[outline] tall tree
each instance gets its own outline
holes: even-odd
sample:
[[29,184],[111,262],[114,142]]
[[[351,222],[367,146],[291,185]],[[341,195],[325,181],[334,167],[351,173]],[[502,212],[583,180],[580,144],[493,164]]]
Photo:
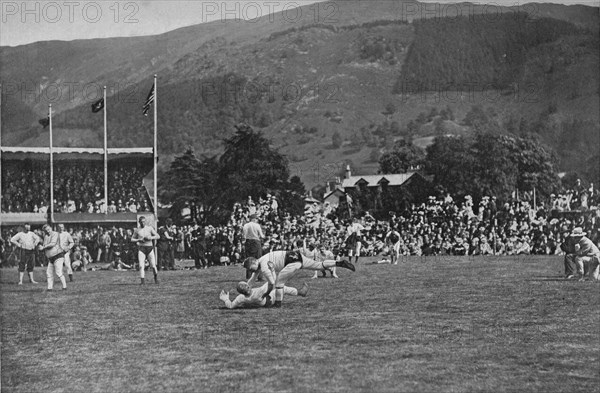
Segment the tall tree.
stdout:
[[380,169],[379,167],[379,172],[384,174],[397,173],[406,173],[411,167],[415,167],[423,164],[425,157],[425,153],[423,149],[404,140],[399,140],[394,146],[393,150],[382,155],[379,161]]
[[235,127],[236,131],[234,135],[224,141],[225,150],[219,161],[220,165],[219,175],[220,187],[223,191],[223,201],[229,206],[238,201],[244,200],[249,196],[257,198],[271,192],[284,189],[287,184],[289,175],[288,162],[284,156],[270,148],[269,141],[259,132],[255,132],[249,125],[241,124]]

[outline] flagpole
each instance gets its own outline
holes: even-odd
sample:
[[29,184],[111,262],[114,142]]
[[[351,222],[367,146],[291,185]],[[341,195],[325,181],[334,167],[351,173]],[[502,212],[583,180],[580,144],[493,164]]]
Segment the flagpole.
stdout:
[[108,158],[107,151],[107,111],[106,88],[104,85],[103,90],[104,124],[104,192],[105,214],[108,214],[108,167],[107,162]]
[[53,159],[53,133],[52,128],[53,130],[52,119],[52,104],[49,104],[48,114],[49,124],[49,141],[50,163],[50,222],[54,224],[54,180]]
[[154,191],[153,189],[154,207],[156,227],[158,228],[158,206],[157,191],[158,187],[157,180],[157,164],[158,160],[157,147],[157,73],[154,76],[154,131],[153,154],[153,160],[154,162],[153,173]]
[[2,183],[1,179],[2,167],[1,161],[2,163],[2,159],[1,138],[1,121],[2,95],[2,85],[0,82],[0,214],[2,210],[3,197],[2,199]]

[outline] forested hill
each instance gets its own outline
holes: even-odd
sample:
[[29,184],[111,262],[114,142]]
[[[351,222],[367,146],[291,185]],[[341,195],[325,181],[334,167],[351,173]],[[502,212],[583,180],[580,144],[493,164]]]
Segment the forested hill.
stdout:
[[[264,133],[292,163],[292,174],[298,174],[308,186],[324,182],[350,163],[356,173],[371,173],[377,169],[377,160],[394,139],[410,137],[420,144],[438,134],[464,134],[483,127],[520,135],[535,133],[559,151],[562,170],[577,169],[600,145],[598,115],[598,71],[599,57],[598,8],[535,4],[508,10],[492,20],[476,16],[486,8],[472,5],[473,14],[463,17],[420,19],[428,14],[403,15],[397,2],[340,1],[336,21],[308,19],[293,25],[262,20],[254,24],[212,23],[190,27],[155,37],[40,43],[13,48],[0,48],[0,75],[3,81],[25,81],[39,84],[39,95],[8,94],[3,90],[3,144],[47,145],[47,131],[37,124],[47,108],[48,85],[70,81],[109,86],[107,105],[108,111],[109,147],[151,146],[152,116],[143,117],[141,108],[152,83],[152,75],[158,72],[159,150],[162,164],[188,147],[210,154],[220,151],[222,138],[232,135],[234,123],[245,122]],[[62,146],[102,146],[102,113],[91,113],[90,104],[98,97],[67,99],[66,91],[54,105],[55,144]],[[466,90],[455,91],[460,84],[467,84]]]
[[590,32],[581,29],[570,23],[548,18],[532,19],[525,13],[504,14],[494,18],[493,24],[487,15],[476,15],[468,17],[418,20],[414,22],[415,39],[411,46],[397,83],[398,90],[404,85],[412,87],[416,90],[436,90],[440,88],[454,90],[468,90],[470,85],[475,85],[489,89],[505,89],[518,82],[525,71],[528,52],[533,48],[555,41],[561,37],[583,35]]

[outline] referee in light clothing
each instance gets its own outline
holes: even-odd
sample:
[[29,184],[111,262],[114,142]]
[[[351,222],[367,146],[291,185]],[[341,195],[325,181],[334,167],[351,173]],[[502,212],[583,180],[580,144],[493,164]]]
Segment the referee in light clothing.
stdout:
[[[252,257],[258,259],[262,256],[262,245],[261,240],[265,237],[261,228],[257,221],[257,214],[250,214],[250,221],[243,226],[243,237],[245,241],[245,258]],[[249,279],[252,275],[252,271],[246,268],[246,279]]]
[[27,270],[31,283],[37,284],[33,277],[33,273],[35,261],[36,247],[42,240],[35,233],[30,230],[31,228],[29,224],[25,224],[23,230],[15,235],[10,239],[11,243],[20,250],[20,255],[18,268],[19,274],[19,280],[18,285],[22,285],[25,270]]

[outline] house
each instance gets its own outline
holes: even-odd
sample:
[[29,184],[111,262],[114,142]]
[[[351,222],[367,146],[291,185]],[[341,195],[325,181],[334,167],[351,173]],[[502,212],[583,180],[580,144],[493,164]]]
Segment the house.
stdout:
[[352,205],[352,201],[356,201],[367,200],[370,208],[377,209],[387,208],[391,210],[403,210],[402,203],[424,201],[432,191],[432,184],[421,173],[414,171],[398,174],[357,175],[353,177],[350,167],[347,165],[344,180],[336,179],[335,185],[328,184],[328,191],[324,196],[324,202],[328,202],[333,206],[337,206],[342,202],[346,202]]

